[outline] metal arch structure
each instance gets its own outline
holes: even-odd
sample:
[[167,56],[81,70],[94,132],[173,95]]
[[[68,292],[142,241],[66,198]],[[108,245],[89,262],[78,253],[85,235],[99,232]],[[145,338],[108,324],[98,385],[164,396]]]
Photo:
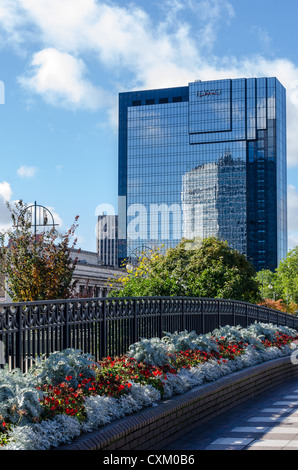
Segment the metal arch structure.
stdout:
[[154,245],[150,246],[145,244],[142,244],[131,250],[130,250],[129,254],[127,258],[128,262],[127,265],[132,264],[130,265],[134,265],[137,264],[138,260],[141,256],[144,256],[148,258],[148,256],[147,252],[153,249],[154,249]]
[[[33,225],[34,231],[34,235],[36,238],[37,232],[37,227],[45,227],[49,226],[53,227],[60,225],[55,223],[53,215],[49,209],[42,205],[36,203],[36,201],[32,204],[26,207],[25,208],[23,212],[28,212],[30,215],[31,223],[30,221],[31,228]],[[51,220],[51,223],[48,223],[48,214]],[[32,222],[32,218],[34,218],[33,223]],[[38,209],[38,214],[37,212]]]

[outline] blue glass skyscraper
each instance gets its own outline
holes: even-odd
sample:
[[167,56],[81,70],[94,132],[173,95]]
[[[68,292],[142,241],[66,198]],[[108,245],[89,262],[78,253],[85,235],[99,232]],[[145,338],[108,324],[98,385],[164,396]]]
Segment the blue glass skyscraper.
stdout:
[[256,269],[275,269],[287,251],[286,112],[286,90],[276,78],[245,78],[210,81],[206,82],[196,81],[184,87],[120,93],[119,98],[119,262],[157,246],[169,247],[174,246],[183,238],[217,236],[245,255],[252,261]]

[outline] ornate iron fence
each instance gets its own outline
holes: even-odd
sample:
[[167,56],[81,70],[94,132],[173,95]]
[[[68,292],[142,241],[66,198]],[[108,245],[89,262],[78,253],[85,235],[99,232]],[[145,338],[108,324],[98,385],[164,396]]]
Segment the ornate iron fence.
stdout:
[[298,330],[298,317],[259,306],[237,301],[200,298],[162,297],[146,297],[142,298],[100,298],[29,302],[25,303],[0,303],[0,340],[4,346],[4,363],[9,365],[10,369],[18,368],[26,372],[36,356],[45,355],[68,348],[76,348],[93,355],[96,360],[109,356],[121,355],[127,351],[130,345],[141,338],[162,337],[164,333],[187,330],[199,333],[207,333],[220,326],[247,326],[256,321],[288,326]]

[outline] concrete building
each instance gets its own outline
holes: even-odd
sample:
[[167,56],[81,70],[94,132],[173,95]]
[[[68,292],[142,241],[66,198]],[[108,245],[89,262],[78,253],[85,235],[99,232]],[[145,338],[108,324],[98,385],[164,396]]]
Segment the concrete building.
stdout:
[[82,250],[79,254],[77,250],[72,250],[72,256],[74,260],[78,256],[78,262],[74,271],[73,280],[76,281],[76,287],[77,297],[106,297],[108,293],[111,289],[109,281],[126,273],[122,270],[115,267],[103,265],[98,253]]

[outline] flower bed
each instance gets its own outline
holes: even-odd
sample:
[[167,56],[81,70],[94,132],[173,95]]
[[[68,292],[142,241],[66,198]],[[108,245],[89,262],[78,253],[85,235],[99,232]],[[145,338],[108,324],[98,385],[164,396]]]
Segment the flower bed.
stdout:
[[90,355],[71,349],[55,353],[48,358],[39,358],[27,374],[23,374],[18,370],[11,372],[6,369],[0,371],[0,441],[2,450],[26,450],[49,449],[68,443],[81,434],[93,431],[115,420],[129,415],[147,406],[156,405],[161,399],[184,393],[197,385],[212,381],[247,367],[291,354],[297,338],[297,330],[268,324],[256,323],[247,328],[225,326],[206,335],[184,332],[166,335],[162,338],[144,339],[132,345],[126,355],[113,358],[107,357],[97,364]]

